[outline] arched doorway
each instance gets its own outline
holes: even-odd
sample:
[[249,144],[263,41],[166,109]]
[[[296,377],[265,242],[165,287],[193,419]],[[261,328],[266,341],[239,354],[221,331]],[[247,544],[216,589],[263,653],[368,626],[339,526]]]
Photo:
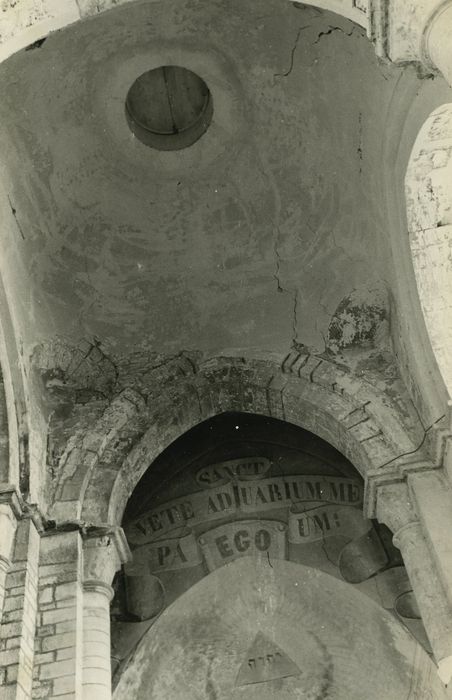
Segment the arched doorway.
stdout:
[[[152,698],[179,697],[238,697],[305,697],[307,682],[313,697],[374,697],[400,698],[400,692],[409,692],[408,678],[422,671],[412,687],[427,688],[423,681],[436,673],[428,658],[430,650],[404,564],[388,529],[362,516],[363,482],[353,465],[333,447],[310,432],[283,421],[252,414],[229,412],[205,421],[181,436],[156,458],[133,491],[124,515],[123,526],[134,557],[116,579],[112,616],[112,649],[117,697],[143,697],[144,687]],[[341,652],[324,650],[324,642],[303,631],[303,606],[319,594],[309,625],[324,629],[327,638],[333,639],[336,632],[329,630],[323,600],[335,610],[337,630],[349,630],[339,644]],[[350,639],[349,654],[359,665],[346,658],[350,678],[360,665],[370,668],[355,685],[356,696],[352,695],[339,660],[345,652],[347,635]],[[307,661],[297,657],[311,647],[319,670],[306,675]],[[383,634],[395,635],[399,641],[387,666],[388,645],[383,643]],[[361,634],[367,643],[371,640],[376,655],[359,656]],[[174,618],[187,625],[185,643],[174,632]],[[296,609],[298,635],[289,644],[290,620]],[[284,592],[299,589],[310,594],[290,601]],[[177,658],[162,652],[172,639],[179,652]],[[242,579],[247,593],[237,599],[233,586]],[[363,684],[374,672],[373,689],[363,694]],[[282,625],[288,630],[273,638],[269,630]],[[214,621],[228,609],[224,630]],[[219,670],[224,649],[229,649],[223,671]],[[234,656],[237,639],[247,647]],[[197,685],[203,667],[203,696]],[[207,630],[217,630],[213,647]],[[148,670],[156,681],[150,690]],[[381,683],[390,683],[392,697]],[[267,659],[260,669],[256,657]],[[246,600],[246,615],[238,612]],[[372,619],[372,631],[362,619]],[[374,666],[378,658],[382,674]]]

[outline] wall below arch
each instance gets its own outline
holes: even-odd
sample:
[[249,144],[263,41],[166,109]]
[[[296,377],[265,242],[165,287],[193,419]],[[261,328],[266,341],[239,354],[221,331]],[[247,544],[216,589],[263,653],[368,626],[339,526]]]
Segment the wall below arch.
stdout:
[[[398,700],[406,694],[443,700],[446,694],[428,657],[390,615],[360,594],[353,593],[347,586],[318,571],[287,562],[272,568],[265,562],[257,565],[252,558],[244,558],[212,574],[194,587],[162,615],[150,633],[144,635],[119,682],[113,697],[140,698],[145,687],[147,697],[157,700],[169,698],[229,698],[232,691],[237,698],[291,698],[299,692],[312,699],[326,696],[341,700],[381,699]],[[259,670],[259,654],[273,665]]]

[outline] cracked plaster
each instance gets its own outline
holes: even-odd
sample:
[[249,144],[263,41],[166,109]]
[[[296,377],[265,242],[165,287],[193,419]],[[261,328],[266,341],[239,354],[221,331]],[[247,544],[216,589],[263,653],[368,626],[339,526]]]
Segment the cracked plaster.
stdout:
[[[161,3],[150,8],[131,6],[51,36],[37,52],[18,54],[3,65],[4,81],[12,72],[23,71],[25,83],[11,85],[3,116],[7,135],[17,144],[17,156],[8,148],[11,169],[18,155],[40,177],[14,174],[10,189],[11,211],[25,243],[21,255],[29,271],[37,323],[30,336],[49,335],[49,321],[43,318],[48,308],[60,336],[99,338],[106,347],[133,346],[137,341],[171,353],[181,346],[284,348],[297,341],[321,347],[329,320],[312,314],[313,298],[321,287],[322,303],[332,311],[353,283],[358,285],[368,278],[367,251],[372,250],[372,261],[384,260],[384,251],[375,239],[372,211],[353,214],[358,200],[352,165],[347,178],[337,177],[344,167],[343,150],[355,145],[344,143],[345,123],[358,118],[350,93],[360,71],[350,68],[348,41],[376,80],[379,92],[389,94],[370,46],[359,36],[362,31],[343,20],[337,26],[313,10],[306,9],[289,51],[282,38],[293,34],[294,8],[268,7],[264,21],[249,5],[224,14],[219,4],[165,6],[172,18],[173,41],[197,44],[209,62],[209,49],[200,42],[196,29],[200,11],[211,28],[210,40],[230,61],[223,76],[229,81],[235,71],[243,98],[243,135],[232,145],[233,159],[206,170],[156,180],[152,165],[153,153],[130,142],[129,158],[116,151],[108,131],[103,131],[94,96],[121,42],[121,61],[140,46],[139,26],[146,27],[147,13],[156,33],[164,22]],[[133,50],[125,35],[121,20],[127,10],[127,22],[137,25]],[[337,107],[328,115],[317,86],[320,81]],[[33,83],[19,122],[13,118],[28,82]],[[325,130],[333,134],[329,149],[317,147]],[[72,90],[52,96],[63,77]],[[272,294],[271,267],[275,267],[276,289],[288,294]],[[336,85],[342,68],[332,69],[340,61],[348,79]],[[306,72],[305,66],[318,54],[318,63]],[[71,57],[80,50],[84,59],[74,64]],[[139,167],[134,173],[134,152],[138,147]],[[327,42],[335,51],[322,54]],[[367,159],[363,142],[360,158]],[[143,157],[151,167],[143,170]],[[33,113],[33,126],[26,123]],[[378,268],[370,273],[378,279]]]
[[[392,176],[381,162],[381,146],[393,123],[403,121],[415,95],[426,93],[432,107],[442,99],[443,88],[427,90],[414,71],[380,64],[362,31],[346,20],[309,8],[300,10],[274,2],[264,8],[236,2],[226,10],[220,2],[132,4],[52,35],[32,51],[19,52],[0,67],[2,94],[0,143],[4,152],[2,274],[14,305],[14,324],[27,373],[31,357],[39,369],[45,369],[39,357],[41,342],[61,338],[71,346],[87,343],[109,356],[126,354],[136,349],[166,356],[176,355],[182,348],[210,353],[232,350],[252,357],[259,351],[278,354],[303,344],[320,350],[328,345],[328,331],[337,306],[354,288],[383,279],[391,298],[398,298],[400,281],[394,273],[392,238],[400,235],[387,212],[386,188]],[[139,60],[162,61],[170,45],[180,47],[181,57],[197,55],[210,74],[222,111],[231,116],[213,159],[208,145],[180,156],[176,169],[134,140],[122,119],[123,104],[111,87],[112,75]],[[100,401],[110,394],[116,380],[113,366],[85,358]],[[48,386],[57,394],[60,377],[48,366]],[[390,316],[393,323],[404,310],[395,304]],[[228,113],[229,98],[239,107]],[[115,114],[114,123],[105,119],[108,111]],[[405,96],[394,107],[394,94]],[[411,121],[411,135],[420,126]]]

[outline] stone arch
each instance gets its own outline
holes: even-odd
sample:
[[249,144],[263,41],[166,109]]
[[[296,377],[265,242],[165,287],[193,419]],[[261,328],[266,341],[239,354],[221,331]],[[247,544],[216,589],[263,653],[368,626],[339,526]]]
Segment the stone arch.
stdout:
[[445,104],[432,112],[421,128],[412,150],[406,174],[405,185],[409,239],[419,298],[431,346],[448,395],[452,397],[452,358],[450,352],[452,340],[452,254],[452,104]]
[[2,466],[0,468],[0,482],[8,483],[21,491],[24,496],[28,495],[30,486],[29,455],[29,433],[27,425],[26,395],[21,368],[21,364],[16,341],[16,336],[2,279],[0,277],[0,458]]
[[0,482],[7,483],[14,483],[10,470],[9,445],[8,414],[5,390],[5,386],[2,373],[0,371]]
[[420,461],[425,433],[409,400],[397,403],[363,379],[319,355],[292,351],[281,364],[274,359],[247,360],[234,357],[218,357],[202,362],[197,366],[186,358],[175,359],[176,368],[166,386],[143,398],[144,387],[125,390],[115,398],[93,429],[75,446],[63,465],[51,514],[58,522],[70,518],[90,522],[120,524],[127,500],[141,477],[155,458],[178,437],[202,421],[230,410],[278,418],[308,430],[330,443],[350,460],[365,479],[376,472],[399,479],[408,460]]
[[[139,2],[141,0],[41,0],[39,11],[34,0],[22,0],[18,3],[8,3],[8,7],[4,8],[0,20],[0,61],[4,60],[21,49],[38,47],[48,34],[64,28],[81,20],[98,15],[123,5]],[[367,28],[369,24],[367,2],[359,0],[305,0],[304,4],[330,11],[349,19],[361,26]]]

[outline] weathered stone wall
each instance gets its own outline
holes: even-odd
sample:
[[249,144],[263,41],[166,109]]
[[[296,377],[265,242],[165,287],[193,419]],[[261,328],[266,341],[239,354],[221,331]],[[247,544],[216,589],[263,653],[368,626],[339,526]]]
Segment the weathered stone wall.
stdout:
[[26,518],[19,523],[17,530],[11,563],[6,577],[4,607],[2,613],[0,629],[0,665],[2,669],[0,677],[0,691],[5,700],[16,700],[16,698],[31,698],[34,668],[34,642],[36,631],[38,608],[38,570],[40,538],[31,518]]
[[81,537],[77,530],[70,532],[50,533],[42,539],[39,573],[39,614],[35,640],[34,680],[32,698],[81,697],[82,665],[81,657],[82,647],[82,580]]
[[412,256],[420,300],[431,344],[448,393],[452,395],[452,363],[449,350],[452,339],[452,325],[450,321],[452,310],[452,270],[450,258],[452,246],[452,104],[445,104],[433,112],[425,122],[414,145],[405,181],[408,212],[408,226]]

